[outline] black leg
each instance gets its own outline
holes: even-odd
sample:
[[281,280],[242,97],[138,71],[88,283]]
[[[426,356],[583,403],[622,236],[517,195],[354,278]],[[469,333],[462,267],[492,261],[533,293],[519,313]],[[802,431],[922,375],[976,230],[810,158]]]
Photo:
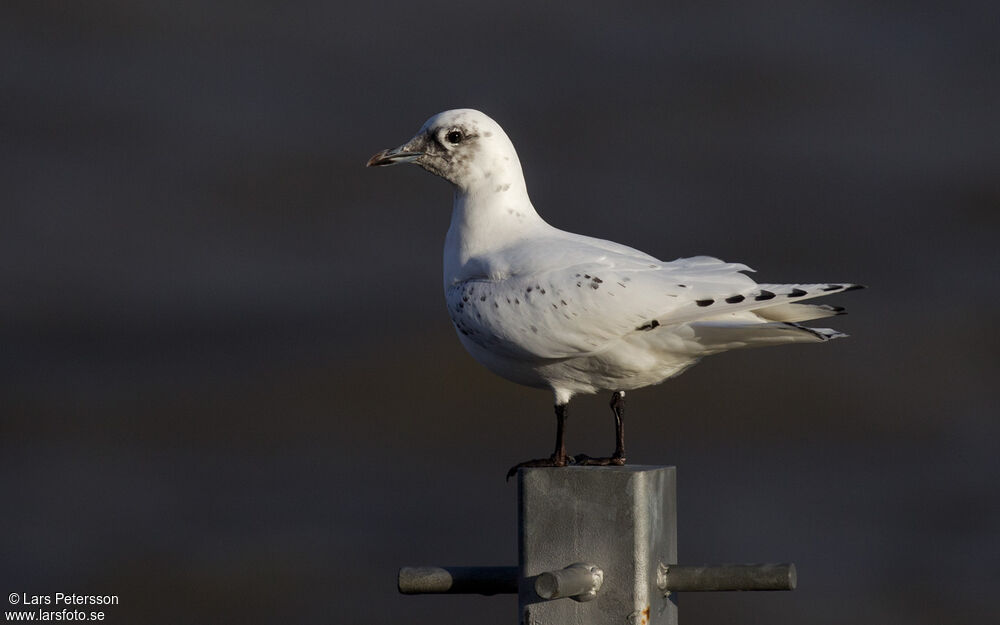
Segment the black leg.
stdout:
[[616,424],[616,444],[615,451],[612,458],[621,460],[622,461],[614,464],[625,464],[624,433],[624,423],[623,425],[625,403],[624,392],[618,392],[613,393],[610,406],[615,416]]
[[603,458],[592,458],[582,454],[575,457],[575,463],[583,465],[595,465],[599,466],[618,465],[624,465],[626,460],[624,444],[624,407],[625,405],[624,392],[617,391],[612,394],[611,400],[609,404],[615,418],[616,436],[616,441],[615,450],[612,456]]
[[565,424],[568,417],[568,413],[567,404],[555,404],[555,411],[557,422],[556,437],[554,453],[548,459],[535,459],[522,462],[510,468],[506,476],[507,481],[518,472],[516,471],[523,467],[562,467],[567,465],[567,457],[564,438],[565,434]]
[[564,466],[567,458],[564,436],[565,430],[565,424],[568,417],[567,404],[556,404],[554,408],[557,419],[557,425],[555,447],[552,458],[559,463],[557,466]]

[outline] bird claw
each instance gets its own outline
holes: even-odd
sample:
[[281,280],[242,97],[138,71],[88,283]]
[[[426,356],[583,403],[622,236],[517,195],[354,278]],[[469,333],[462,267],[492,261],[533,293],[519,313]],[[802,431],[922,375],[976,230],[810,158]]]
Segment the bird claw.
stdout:
[[542,459],[536,459],[525,461],[515,465],[509,469],[506,475],[505,481],[507,481],[516,474],[519,469],[533,467],[562,467],[566,466],[572,458],[565,457],[560,458],[554,455],[548,458]]
[[582,466],[623,466],[626,462],[625,456],[616,454],[610,457],[604,457],[594,458],[590,457],[585,454],[578,454],[573,458],[574,464]]
[[585,454],[579,454],[575,456],[568,456],[561,459],[554,456],[542,459],[535,459],[522,462],[510,468],[506,475],[505,481],[507,481],[516,474],[519,469],[524,468],[547,467],[564,467],[569,465],[582,466],[622,466],[626,464],[626,457],[623,455],[613,455],[609,457],[591,457]]

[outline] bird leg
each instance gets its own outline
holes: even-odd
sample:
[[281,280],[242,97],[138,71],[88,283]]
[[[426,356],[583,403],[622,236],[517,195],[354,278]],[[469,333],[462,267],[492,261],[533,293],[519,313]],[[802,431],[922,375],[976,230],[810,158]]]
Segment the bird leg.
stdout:
[[625,402],[623,391],[616,391],[612,395],[609,405],[615,417],[616,431],[616,444],[614,453],[611,457],[599,458],[591,458],[583,454],[576,456],[575,459],[576,464],[604,466],[613,465],[624,465],[626,460],[624,445],[624,427],[623,422]]
[[506,476],[507,481],[517,473],[518,469],[525,467],[563,467],[569,464],[564,441],[565,425],[568,415],[567,404],[555,404],[555,412],[557,419],[557,425],[555,447],[554,453],[549,458],[543,459],[535,459],[522,462],[510,468]]

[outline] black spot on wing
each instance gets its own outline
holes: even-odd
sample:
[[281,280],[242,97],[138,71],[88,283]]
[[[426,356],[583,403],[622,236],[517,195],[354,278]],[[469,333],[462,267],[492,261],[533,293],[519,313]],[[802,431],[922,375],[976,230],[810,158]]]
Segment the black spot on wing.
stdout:
[[696,304],[700,307],[706,307],[711,305],[714,304],[715,300],[713,299],[699,299],[701,300],[696,300]]
[[763,301],[772,299],[776,296],[774,293],[766,290],[761,290],[759,294],[753,298],[757,301]]
[[746,298],[742,295],[737,295],[726,298],[725,300],[728,304],[729,303],[733,304],[741,302]]
[[793,290],[786,296],[790,298],[799,297],[806,295],[807,293],[806,291],[798,288],[793,288]]
[[658,321],[654,319],[636,328],[636,330],[643,331],[648,331],[654,329],[660,325]]

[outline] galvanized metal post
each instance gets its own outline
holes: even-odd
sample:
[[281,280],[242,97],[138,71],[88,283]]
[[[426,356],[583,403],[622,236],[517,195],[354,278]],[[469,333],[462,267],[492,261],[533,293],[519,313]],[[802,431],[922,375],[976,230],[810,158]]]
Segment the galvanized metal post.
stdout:
[[652,466],[592,467],[569,467],[557,469],[531,468],[519,471],[519,615],[521,625],[559,624],[592,625],[611,623],[629,623],[637,625],[677,625],[677,609],[673,594],[666,594],[657,581],[664,576],[658,565],[677,562],[675,467]]
[[676,491],[675,467],[647,466],[604,467],[572,466],[563,468],[526,468],[519,471],[519,566],[426,566],[401,568],[397,577],[401,594],[470,593],[487,594],[518,593],[520,625],[602,625],[608,623],[639,625],[677,625],[676,592],[752,590],[756,591],[793,590],[797,584],[794,564],[738,564],[695,566],[677,564]]

